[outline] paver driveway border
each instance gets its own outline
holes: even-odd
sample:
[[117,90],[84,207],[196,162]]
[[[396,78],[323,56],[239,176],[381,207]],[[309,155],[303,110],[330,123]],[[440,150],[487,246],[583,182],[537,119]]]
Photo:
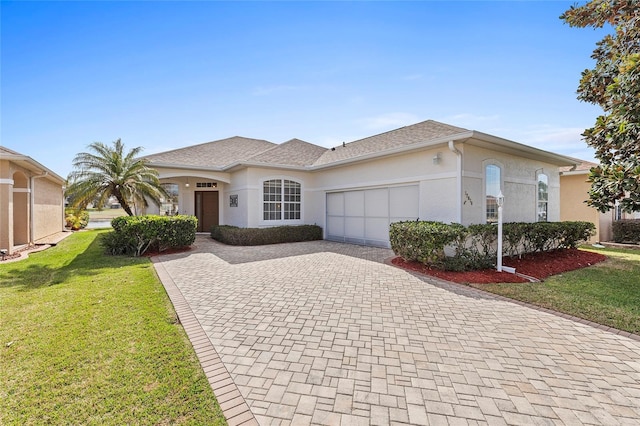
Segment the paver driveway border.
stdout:
[[[164,260],[168,256],[164,256],[154,259],[156,269],[175,307],[179,317],[191,341],[217,397],[230,425],[237,425],[243,424],[252,425],[258,424],[258,421],[249,408],[249,406],[242,396],[239,390],[203,328],[181,291],[173,280],[170,273],[164,266]],[[518,417],[513,413],[507,413],[510,417],[504,423],[525,423],[529,421],[542,421],[546,424],[565,424],[577,422],[581,423],[604,424],[604,419],[615,420],[607,413],[598,412],[595,417],[576,418],[567,407],[554,408],[554,413],[548,405],[533,405],[549,411],[549,416],[527,417]],[[430,424],[445,421],[459,420],[464,424],[483,424],[481,412],[468,411],[474,407],[462,406],[458,409],[453,417],[445,417],[431,413],[420,411],[420,406],[408,404],[409,416],[401,424]],[[231,248],[226,253],[224,248],[220,246],[215,246],[215,255],[233,265],[246,262],[272,260],[283,256],[282,247],[271,248],[258,252],[249,250],[245,251],[237,251],[237,248]],[[640,388],[638,384],[640,380],[640,374],[637,368],[640,364],[627,362],[627,367],[622,368],[630,373],[633,386],[631,403],[627,398],[627,405],[615,409],[612,413],[622,415],[616,418],[621,424],[626,423],[633,424],[633,416],[637,416],[640,411]],[[476,289],[439,280],[423,280],[432,285],[445,289],[450,292],[474,298],[502,300],[519,305],[531,306],[520,302],[515,302],[500,296],[488,294]],[[600,329],[628,337],[634,340],[640,340],[639,336],[612,329],[565,315],[560,314],[560,316]],[[352,421],[362,420],[362,418],[343,414],[342,424],[346,424]],[[365,253],[359,257],[379,262],[382,260],[379,255],[375,259],[364,248]],[[477,396],[478,402],[482,398],[486,409],[494,415],[496,407],[486,407],[487,398]],[[271,424],[296,424],[295,420],[291,423],[291,421],[273,419]],[[206,246],[212,243],[199,237],[198,243]],[[261,424],[266,419],[265,415],[266,409],[261,410]],[[302,416],[296,419],[304,419],[311,424],[311,416]],[[545,309],[533,307],[538,310],[547,313],[557,313]],[[270,390],[266,396],[268,401],[274,395]],[[491,417],[487,416],[483,418],[497,421],[500,417]],[[587,416],[583,411],[576,411],[580,415]],[[414,401],[406,400],[414,403],[417,395],[413,394]],[[309,250],[309,253],[316,253],[319,251]],[[370,408],[372,417],[374,408]],[[314,421],[314,424],[326,423]],[[389,416],[385,420],[389,424]],[[282,388],[282,386],[275,386],[275,388]],[[447,404],[441,404],[442,408]],[[394,410],[382,407],[386,410]],[[584,391],[580,388],[579,393]],[[611,380],[615,382],[617,378]],[[523,403],[527,403],[526,399]]]

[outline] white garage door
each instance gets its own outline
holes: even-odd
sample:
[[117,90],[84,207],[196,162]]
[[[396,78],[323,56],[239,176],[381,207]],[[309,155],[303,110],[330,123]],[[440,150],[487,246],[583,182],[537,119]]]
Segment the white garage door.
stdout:
[[376,246],[389,247],[389,223],[406,220],[416,220],[419,216],[419,191],[417,185],[404,186],[326,193],[327,212],[326,225],[326,238],[330,240]]

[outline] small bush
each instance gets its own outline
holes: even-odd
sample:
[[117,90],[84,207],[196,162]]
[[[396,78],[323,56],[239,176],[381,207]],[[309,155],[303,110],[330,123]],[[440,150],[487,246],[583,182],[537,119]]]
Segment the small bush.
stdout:
[[114,230],[105,234],[101,241],[106,253],[116,255],[121,254],[139,256],[150,250],[160,252],[172,248],[181,248],[190,246],[195,240],[197,225],[197,219],[193,216],[178,215],[173,216],[144,215],[146,216],[124,216],[115,218],[110,222]]
[[84,229],[88,224],[90,218],[89,214],[86,210],[70,208],[65,208],[65,226],[70,229],[75,230]]
[[[497,255],[497,244],[498,230],[495,224],[471,225],[467,227],[457,224],[446,224],[439,222],[394,222],[390,227],[390,235],[391,247],[395,254],[408,261],[417,261],[424,264],[448,270],[462,271],[488,268],[494,265]],[[509,256],[567,248],[574,248],[594,234],[595,224],[588,222],[539,222],[535,223],[503,223],[503,254]],[[445,250],[448,246],[453,252],[453,256],[445,256]]]
[[292,242],[319,240],[323,239],[322,228],[316,225],[285,226],[281,226],[265,228],[241,228],[233,226],[223,225],[218,226],[213,226],[211,230],[211,237],[219,242],[230,245],[249,246],[273,244]]
[[465,229],[462,225],[456,224],[447,225],[441,222],[427,221],[405,221],[390,224],[390,240],[392,251],[407,261],[417,261],[426,264],[436,264],[440,263],[444,260],[445,256],[444,248],[455,241],[460,240]]
[[613,241],[617,243],[629,243],[636,244],[640,243],[640,219],[628,219],[622,220],[614,221],[612,225],[613,235]]

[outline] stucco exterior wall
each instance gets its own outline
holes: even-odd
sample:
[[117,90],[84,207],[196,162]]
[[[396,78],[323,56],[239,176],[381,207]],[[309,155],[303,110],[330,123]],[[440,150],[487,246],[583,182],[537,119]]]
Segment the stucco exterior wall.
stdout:
[[51,174],[42,177],[42,169],[30,170],[32,160],[19,159],[24,162],[25,166],[10,160],[2,159],[0,163],[0,248],[6,249],[10,255],[17,246],[33,243],[42,238],[64,230],[64,198],[61,178]]
[[[249,213],[251,206],[255,207],[255,201],[252,201],[252,197],[255,198],[256,190],[249,188],[247,168],[231,174],[231,184],[227,186],[223,197],[225,201],[223,208],[225,212],[225,219],[223,224],[241,227],[246,227],[248,223]],[[228,200],[231,195],[237,195],[238,207],[230,207]]]
[[561,187],[560,220],[565,221],[587,221],[595,224],[596,228],[596,234],[591,238],[590,242],[603,241],[610,241],[612,237],[612,232],[611,227],[613,220],[613,212],[601,213],[585,204],[585,202],[588,198],[588,192],[590,188],[590,183],[586,181],[588,176],[585,172],[584,174],[565,174],[560,177]]
[[44,178],[39,178],[34,180],[34,209],[33,213],[34,217],[34,230],[33,241],[37,240],[64,230],[64,199],[61,185]]
[[13,195],[12,190],[13,186],[12,171],[10,170],[9,161],[4,160],[0,160],[0,249],[5,249],[10,250],[13,245],[13,232],[12,234],[13,224],[12,214],[13,208]]
[[[314,223],[324,223],[326,210],[325,205],[326,192],[415,184],[419,184],[419,208],[421,220],[438,220],[449,222],[456,220],[456,156],[444,146],[436,148],[377,159],[360,163],[326,169],[317,172],[315,194],[316,203],[314,207]],[[439,160],[434,163],[435,155],[439,155]]]
[[489,164],[498,165],[501,169],[502,189],[505,199],[503,218],[505,222],[533,222],[537,220],[537,181],[539,172],[548,176],[548,221],[560,221],[560,187],[558,166],[479,147],[466,144],[463,147],[463,202],[468,201],[463,206],[463,224],[484,223],[486,205],[484,197],[485,178],[484,173],[485,166]]
[[[279,169],[251,167],[246,170],[246,180],[244,186],[247,199],[247,223],[246,227],[265,227],[283,225],[295,225],[312,223],[314,214],[310,207],[316,203],[315,196],[312,192],[316,177],[309,172]],[[262,195],[263,181],[272,179],[287,179],[295,181],[301,184],[301,220],[274,221],[267,221],[263,220]]]

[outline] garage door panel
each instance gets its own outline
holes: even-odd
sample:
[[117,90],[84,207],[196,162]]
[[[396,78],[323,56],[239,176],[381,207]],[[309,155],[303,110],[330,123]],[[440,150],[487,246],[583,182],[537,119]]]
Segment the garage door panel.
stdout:
[[344,217],[339,217],[331,216],[327,218],[327,236],[337,236],[341,237],[344,236],[344,232],[345,228],[344,223]]
[[364,203],[365,195],[364,191],[352,191],[344,193],[344,200],[345,216],[353,216],[364,217],[365,213],[365,208]]
[[389,247],[389,223],[406,220],[416,220],[419,215],[419,195],[418,184],[409,186],[381,188],[349,191],[334,193],[327,193],[327,203],[326,234],[328,239],[375,246]]
[[374,217],[383,217],[387,218],[389,215],[389,190],[386,188],[382,189],[376,189],[365,191],[365,211],[367,217],[373,216]]
[[389,222],[388,218],[367,218],[365,225],[366,232],[365,233],[365,239],[382,240],[384,241],[389,239]]
[[327,214],[331,216],[344,216],[344,193],[327,193]]
[[360,238],[360,239],[364,238],[365,232],[365,219],[362,217],[358,218],[350,217],[345,217],[344,223],[345,229],[345,236],[352,238]]

